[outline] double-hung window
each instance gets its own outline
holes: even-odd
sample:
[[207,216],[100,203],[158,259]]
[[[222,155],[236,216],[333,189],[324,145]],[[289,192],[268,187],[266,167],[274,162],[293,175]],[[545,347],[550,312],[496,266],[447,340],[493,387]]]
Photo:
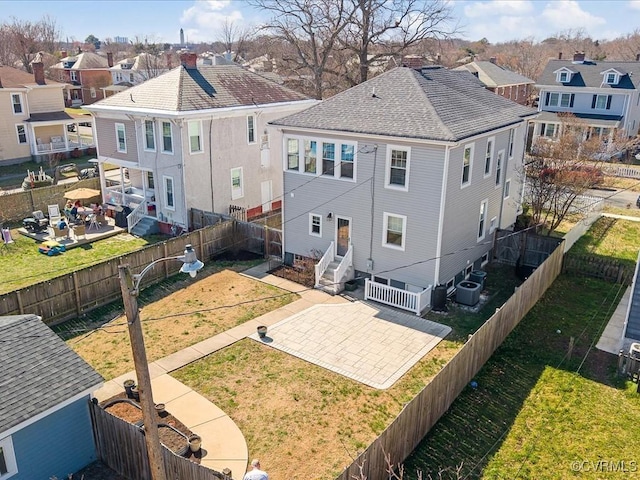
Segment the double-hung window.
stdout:
[[555,138],[557,135],[558,130],[558,126],[557,124],[549,123],[542,123],[541,126],[540,135],[549,138]]
[[248,144],[252,144],[256,143],[255,124],[255,118],[253,115],[249,115],[248,117],[247,115],[247,140]]
[[296,139],[288,139],[287,144],[287,170],[294,170],[299,171],[299,141]]
[[487,145],[485,155],[485,160],[484,173],[485,177],[490,175],[491,169],[491,165],[493,153],[494,145],[494,137],[487,140]]
[[162,142],[163,140],[162,148],[163,153],[173,153],[172,138],[172,132],[171,123],[163,120],[162,125]]
[[510,159],[513,158],[514,146],[515,129],[511,129],[509,133],[509,139],[508,156]]
[[144,134],[145,144],[144,146],[145,150],[151,151],[155,151],[155,125],[154,121],[150,120],[144,120],[144,127],[145,131]]
[[202,137],[201,133],[202,127],[201,121],[197,120],[188,122],[189,144],[190,153],[199,153],[203,151],[202,146]]
[[469,145],[464,147],[463,155],[462,176],[461,184],[464,186],[469,184],[471,177],[471,173],[473,153],[473,145]]
[[478,241],[483,240],[485,236],[485,228],[486,218],[487,214],[488,200],[485,200],[481,202],[480,208],[478,228]]
[[500,150],[497,155],[496,164],[496,168],[495,185],[498,186],[501,184],[502,180],[502,173],[504,154],[504,150]]
[[304,140],[304,172],[309,173],[316,174],[317,158],[317,142],[313,140]]
[[17,93],[11,95],[12,105],[14,114],[18,115],[23,113],[22,98],[21,94]]
[[408,178],[410,149],[406,148],[389,146],[387,152],[386,186],[388,187],[406,190],[408,189]]
[[505,182],[503,198],[506,199],[510,196],[510,191],[511,179],[507,179]]
[[21,144],[26,144],[27,142],[26,130],[24,125],[23,124],[19,124],[17,125],[16,126],[16,131],[18,139],[18,143]]
[[593,95],[592,100],[592,109],[611,109],[611,103],[612,95]]
[[322,237],[322,216],[317,214],[309,213],[309,235],[313,236]]
[[340,177],[354,179],[354,169],[355,147],[352,145],[348,145],[342,144],[341,147],[340,170]]
[[17,464],[13,447],[12,439],[10,436],[5,438],[0,439],[0,479],[10,478],[11,477],[18,473]]
[[78,76],[76,71],[70,71],[70,80],[73,82],[77,82],[78,80]]
[[243,197],[243,171],[242,167],[240,167],[231,169],[231,196],[233,200]]
[[116,123],[115,125],[117,144],[117,151],[123,153],[127,152],[126,138],[125,129],[125,125],[121,123]]
[[392,214],[384,212],[383,221],[383,240],[382,245],[385,247],[401,250],[405,250],[406,234],[406,229],[407,217],[403,215]]
[[171,210],[175,210],[174,184],[173,177],[164,176],[165,196],[165,207]]
[[335,162],[335,144],[323,142],[322,147],[322,174],[329,176],[334,176]]

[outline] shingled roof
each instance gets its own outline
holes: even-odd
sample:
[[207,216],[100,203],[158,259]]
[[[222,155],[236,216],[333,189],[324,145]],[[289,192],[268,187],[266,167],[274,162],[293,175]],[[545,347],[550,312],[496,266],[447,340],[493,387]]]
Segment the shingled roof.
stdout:
[[339,94],[303,111],[272,122],[274,125],[356,133],[442,141],[456,141],[499,128],[521,122],[523,118],[538,113],[532,109],[513,102],[489,91],[468,71],[454,71],[438,66],[415,69],[398,67]]
[[[576,63],[571,60],[566,60],[550,59],[543,72],[537,81],[535,85],[544,86],[556,85],[560,87],[564,86],[569,87],[591,87],[609,89],[638,89],[640,86],[640,62],[633,61],[625,62],[605,62],[586,60],[582,63]],[[604,79],[602,73],[610,69],[614,69],[623,74],[618,85],[610,85],[602,83]],[[574,72],[569,83],[562,83],[558,82],[555,72],[563,67]]]
[[64,63],[75,59],[75,62],[71,68],[71,70],[94,69],[108,69],[108,59],[92,52],[83,52],[76,55],[71,55],[62,59],[61,62],[57,63],[54,67],[60,69],[65,69]]
[[2,375],[0,379],[0,433],[9,429],[71,398],[81,392],[99,386],[103,380],[101,376],[71,349],[48,327],[35,315],[0,316],[0,365],[2,365]]
[[498,65],[490,61],[474,61],[460,67],[455,68],[455,70],[467,70],[472,73],[476,73],[480,81],[486,86],[490,88],[502,87],[506,86],[528,84],[535,84],[533,80]]
[[248,71],[237,65],[214,65],[195,68],[178,67],[157,77],[100,101],[91,107],[121,107],[127,109],[143,109],[164,110],[177,112],[269,104],[296,101],[309,100],[309,97],[283,86],[256,73]]
[[[13,67],[0,65],[0,88],[23,88],[27,86],[37,86],[34,75]],[[62,86],[65,84],[48,79],[45,79],[46,85],[57,85]]]

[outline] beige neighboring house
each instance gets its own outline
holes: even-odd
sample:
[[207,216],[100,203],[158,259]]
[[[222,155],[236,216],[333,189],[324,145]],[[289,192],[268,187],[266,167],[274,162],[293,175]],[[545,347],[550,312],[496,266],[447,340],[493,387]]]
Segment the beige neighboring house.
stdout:
[[[166,72],[170,69],[167,64],[168,57],[155,56],[144,52],[134,57],[125,58],[108,69],[111,73],[113,85],[106,86],[102,89],[104,93],[103,97],[105,98],[128,88],[132,86],[140,84],[147,80],[154,78]],[[112,54],[108,54],[107,58],[112,60]]]
[[[127,218],[126,225],[130,232],[140,235],[166,229],[168,224],[191,228],[189,212],[192,208],[224,214],[243,208],[248,217],[280,208],[282,191],[282,141],[278,132],[267,135],[266,124],[273,120],[302,110],[318,102],[236,65],[198,66],[196,53],[181,54],[181,65],[162,75],[107,98],[86,108],[92,113],[97,132],[98,160],[100,166],[103,197],[110,206]],[[107,185],[103,167],[105,163],[120,167],[119,183]]]
[[12,164],[35,160],[45,160],[49,154],[68,152],[77,148],[89,146],[79,135],[68,131],[67,125],[76,124],[77,120],[65,112],[63,92],[66,85],[49,79],[45,79],[43,62],[32,62],[33,74],[8,66],[0,66],[0,164]]

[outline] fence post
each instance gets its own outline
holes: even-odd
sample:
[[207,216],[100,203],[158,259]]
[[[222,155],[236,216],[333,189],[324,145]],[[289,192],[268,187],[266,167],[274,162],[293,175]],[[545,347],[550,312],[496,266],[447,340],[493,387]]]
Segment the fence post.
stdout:
[[618,358],[618,365],[617,369],[618,371],[618,375],[622,375],[620,374],[623,373],[624,353],[622,349],[619,351]]
[[269,228],[267,224],[265,222],[264,229],[264,258],[266,259],[270,257],[270,239]]
[[81,297],[80,296],[79,285],[77,277],[77,272],[74,271],[72,274],[73,284],[75,297],[76,299],[76,312],[79,317],[82,313]]
[[14,293],[16,293],[16,297],[20,314],[24,314],[24,309],[22,300],[20,290],[18,290]]

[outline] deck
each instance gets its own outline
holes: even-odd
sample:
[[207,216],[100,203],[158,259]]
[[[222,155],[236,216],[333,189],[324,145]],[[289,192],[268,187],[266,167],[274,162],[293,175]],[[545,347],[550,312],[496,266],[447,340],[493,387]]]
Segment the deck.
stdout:
[[39,242],[44,242],[50,240],[55,240],[60,244],[65,246],[67,250],[73,248],[92,243],[92,242],[127,232],[126,228],[116,227],[114,218],[105,217],[105,223],[97,227],[85,228],[85,235],[81,235],[77,238],[72,234],[70,238],[54,237],[50,228],[47,232],[37,233],[28,232],[25,228],[19,228],[18,231],[21,235],[31,238]]

